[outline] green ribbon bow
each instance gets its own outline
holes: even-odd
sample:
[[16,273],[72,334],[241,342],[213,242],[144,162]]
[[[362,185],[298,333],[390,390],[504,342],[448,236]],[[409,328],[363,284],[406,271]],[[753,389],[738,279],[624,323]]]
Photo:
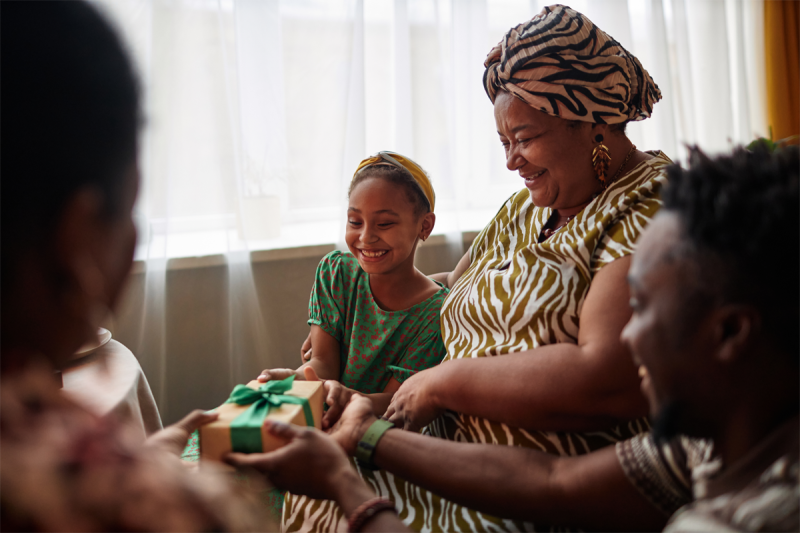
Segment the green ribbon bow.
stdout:
[[257,389],[253,389],[244,385],[237,385],[233,390],[229,398],[225,403],[235,403],[239,405],[251,405],[248,409],[231,422],[230,426],[232,447],[234,452],[251,453],[263,452],[261,428],[268,413],[274,407],[278,407],[284,403],[302,405],[305,416],[306,423],[309,427],[314,425],[313,417],[308,399],[283,394],[291,390],[295,376],[293,375],[281,381],[269,381]]

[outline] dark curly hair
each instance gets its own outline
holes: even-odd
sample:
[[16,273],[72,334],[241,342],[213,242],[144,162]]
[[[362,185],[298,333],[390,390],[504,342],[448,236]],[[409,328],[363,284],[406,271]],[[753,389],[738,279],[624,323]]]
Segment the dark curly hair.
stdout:
[[92,187],[101,194],[105,213],[112,217],[121,209],[123,177],[135,160],[138,130],[141,122],[139,82],[125,48],[111,26],[93,6],[83,1],[39,1],[35,2],[3,2],[0,6],[0,61],[2,65],[2,219],[3,261],[24,247],[36,247],[51,234],[64,207],[76,192]]
[[711,158],[696,147],[690,149],[690,167],[687,171],[674,164],[667,171],[669,184],[663,193],[664,208],[677,214],[681,220],[690,253],[698,261],[705,282],[716,287],[717,297],[727,302],[749,303],[760,311],[764,327],[777,344],[790,354],[800,356],[800,191],[799,187],[800,153],[796,145],[777,150],[773,155],[761,147],[752,152],[739,147],[729,155]]

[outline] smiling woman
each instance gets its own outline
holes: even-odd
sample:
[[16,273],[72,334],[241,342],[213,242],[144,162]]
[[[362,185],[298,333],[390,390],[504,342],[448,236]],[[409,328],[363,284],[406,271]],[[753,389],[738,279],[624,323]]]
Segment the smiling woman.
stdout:
[[[454,272],[433,276],[452,288],[441,310],[442,337],[447,353],[442,364],[409,377],[395,393],[385,415],[395,426],[414,431],[424,428],[435,437],[464,442],[486,442],[539,449],[555,455],[580,455],[603,447],[647,429],[647,407],[629,351],[620,341],[620,332],[630,316],[626,277],[637,238],[661,205],[659,197],[668,158],[660,152],[638,152],[625,134],[625,123],[648,117],[661,94],[652,79],[633,56],[581,14],[563,6],[552,6],[528,22],[511,29],[486,60],[485,87],[494,104],[496,128],[505,149],[507,169],[518,172],[527,187],[512,195],[479,235]],[[456,505],[403,479],[422,479],[423,469],[405,468],[394,471],[360,472],[380,495],[394,499],[404,522],[415,530],[530,530],[531,524],[506,520]],[[331,502],[287,508],[284,515],[284,530],[329,530],[342,516]],[[452,472],[426,470],[429,479],[446,479]]]

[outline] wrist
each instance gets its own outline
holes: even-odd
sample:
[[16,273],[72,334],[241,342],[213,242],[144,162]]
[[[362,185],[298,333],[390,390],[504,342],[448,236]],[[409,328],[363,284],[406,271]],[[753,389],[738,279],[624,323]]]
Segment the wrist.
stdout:
[[348,469],[339,472],[335,475],[331,492],[332,499],[340,506],[346,517],[349,518],[353,511],[365,502],[375,497],[375,494],[352,467],[348,464]]
[[439,410],[447,409],[446,401],[447,387],[448,383],[457,383],[457,381],[453,381],[452,371],[453,367],[452,363],[460,361],[458,360],[445,362],[422,372],[432,372],[430,383],[435,383],[437,386],[427,386],[425,389],[426,403],[429,407]]
[[359,423],[356,430],[353,435],[354,439],[354,451],[357,446],[360,441],[364,438],[364,436],[373,423],[380,419],[372,415],[367,417]]
[[383,437],[388,430],[394,428],[394,424],[383,419],[378,419],[367,430],[357,444],[355,452],[355,458],[357,466],[370,470],[376,470],[377,468],[374,463],[373,459],[378,443]]

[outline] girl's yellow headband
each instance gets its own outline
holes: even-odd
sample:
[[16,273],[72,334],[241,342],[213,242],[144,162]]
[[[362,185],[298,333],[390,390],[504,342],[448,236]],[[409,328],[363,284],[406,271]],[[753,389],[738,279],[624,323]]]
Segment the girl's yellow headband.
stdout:
[[410,159],[394,152],[382,151],[374,155],[362,160],[353,176],[354,179],[363,169],[376,164],[382,163],[386,163],[406,171],[410,174],[418,185],[429,202],[431,212],[434,212],[435,196],[432,186],[426,172],[420,166]]

